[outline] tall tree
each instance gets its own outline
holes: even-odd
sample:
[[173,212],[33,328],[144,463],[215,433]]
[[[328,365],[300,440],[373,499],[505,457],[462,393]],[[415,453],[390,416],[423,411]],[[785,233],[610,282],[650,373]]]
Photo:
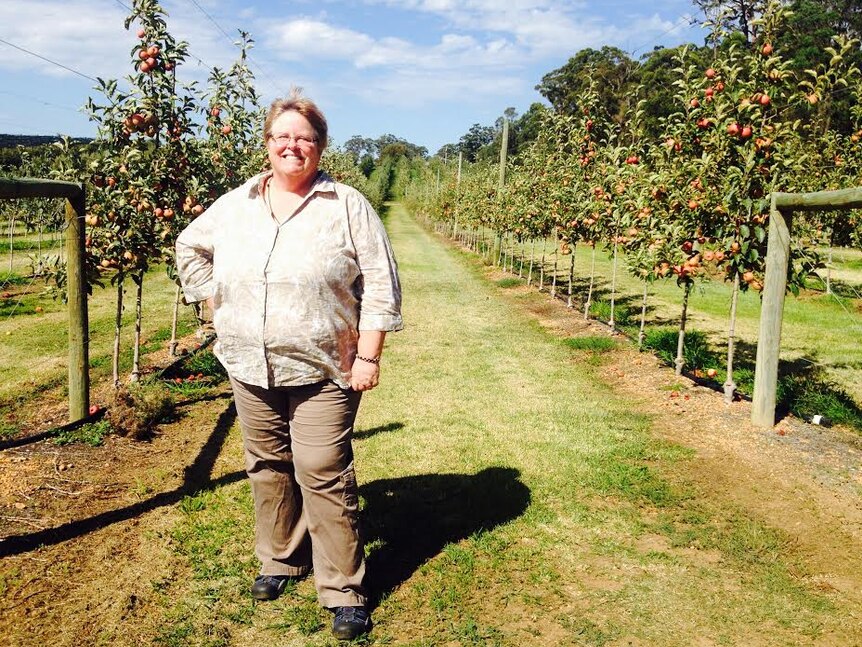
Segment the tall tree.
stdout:
[[768,0],[693,0],[693,4],[703,12],[707,20],[725,29],[740,32],[747,43],[753,42],[757,37],[757,32],[755,19],[763,13]]
[[483,126],[478,123],[474,123],[467,133],[460,138],[458,146],[458,150],[463,153],[465,159],[471,162],[476,161],[480,149],[493,141],[495,134],[495,128],[488,126]]
[[565,114],[577,114],[582,110],[581,99],[591,87],[591,80],[596,81],[594,88],[598,94],[600,102],[609,115],[617,122],[621,122],[629,104],[630,91],[636,81],[637,62],[632,60],[625,52],[616,47],[604,46],[599,50],[587,48],[580,51],[563,66],[546,74],[536,88],[551,104],[557,112]]

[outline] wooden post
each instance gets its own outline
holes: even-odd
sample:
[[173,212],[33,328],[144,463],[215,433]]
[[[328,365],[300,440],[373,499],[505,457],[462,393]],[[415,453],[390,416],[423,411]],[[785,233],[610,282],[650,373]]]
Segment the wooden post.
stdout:
[[504,116],[503,120],[503,124],[500,153],[499,174],[499,187],[502,188],[505,184],[508,142],[508,133],[509,129],[508,120]]
[[82,185],[71,182],[34,178],[0,178],[0,198],[29,198],[38,197],[67,199],[66,210],[67,303],[69,314],[69,364],[68,368],[69,414],[70,423],[79,420],[89,415],[89,396],[88,319],[84,240],[85,195]]
[[[509,129],[508,120],[504,116],[503,121],[503,127],[501,139],[501,143],[499,169],[499,182],[497,183],[501,192],[505,184],[507,156],[508,142],[508,133]],[[495,231],[494,242],[494,246],[492,250],[492,263],[496,265],[501,252],[502,241],[500,232]]]
[[782,211],[777,208],[774,194],[771,203],[766,265],[755,370],[755,378],[751,419],[757,427],[771,427],[775,421],[775,414],[777,379],[784,300],[785,301],[786,279],[790,248],[790,224],[791,212],[787,210]]
[[772,193],[764,286],[756,360],[754,389],[751,418],[753,424],[760,427],[771,427],[775,422],[775,408],[781,331],[790,245],[791,215],[793,211],[833,210],[862,207],[862,188],[847,189],[800,194]]
[[89,415],[89,366],[88,347],[89,343],[87,290],[86,285],[84,222],[85,212],[85,200],[83,188],[78,196],[68,198],[66,204],[67,297],[68,301],[69,325],[68,333],[69,347],[68,386],[69,421],[74,422],[82,419]]

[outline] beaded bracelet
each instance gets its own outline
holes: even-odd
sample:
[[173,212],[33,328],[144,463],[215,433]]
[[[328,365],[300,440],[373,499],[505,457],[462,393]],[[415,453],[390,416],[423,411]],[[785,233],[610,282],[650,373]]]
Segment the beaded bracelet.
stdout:
[[377,365],[380,361],[380,357],[379,356],[375,358],[367,358],[362,356],[356,355],[356,358],[365,362]]

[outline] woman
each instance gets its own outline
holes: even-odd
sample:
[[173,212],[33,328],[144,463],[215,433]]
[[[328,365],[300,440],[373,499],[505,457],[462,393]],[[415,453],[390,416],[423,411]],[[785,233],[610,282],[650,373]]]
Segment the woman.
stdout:
[[320,604],[334,612],[333,634],[349,640],[371,629],[365,588],[363,549],[358,530],[358,490],[354,472],[351,439],[361,393],[377,386],[385,333],[402,329],[400,287],[393,252],[380,219],[360,192],[336,182],[317,168],[328,138],[326,120],[314,103],[295,94],[273,102],[265,120],[264,133],[271,169],[221,197],[178,236],[176,250],[178,270],[187,301],[210,301],[217,338],[215,352],[229,374],[243,435],[246,469],[251,482],[256,518],[256,553],[263,565],[250,591],[257,600],[277,599],[288,581],[313,571]]

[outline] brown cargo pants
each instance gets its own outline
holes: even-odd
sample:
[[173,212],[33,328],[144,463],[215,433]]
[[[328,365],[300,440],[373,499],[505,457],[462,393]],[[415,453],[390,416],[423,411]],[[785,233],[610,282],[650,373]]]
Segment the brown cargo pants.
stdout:
[[243,433],[246,470],[250,480],[255,509],[255,551],[262,564],[261,575],[303,575],[312,567],[320,604],[325,607],[366,605],[366,595],[362,582],[365,571],[363,548],[358,529],[358,489],[355,476],[351,441],[361,393],[342,389],[330,380],[297,387],[262,388],[231,379],[236,406]]

